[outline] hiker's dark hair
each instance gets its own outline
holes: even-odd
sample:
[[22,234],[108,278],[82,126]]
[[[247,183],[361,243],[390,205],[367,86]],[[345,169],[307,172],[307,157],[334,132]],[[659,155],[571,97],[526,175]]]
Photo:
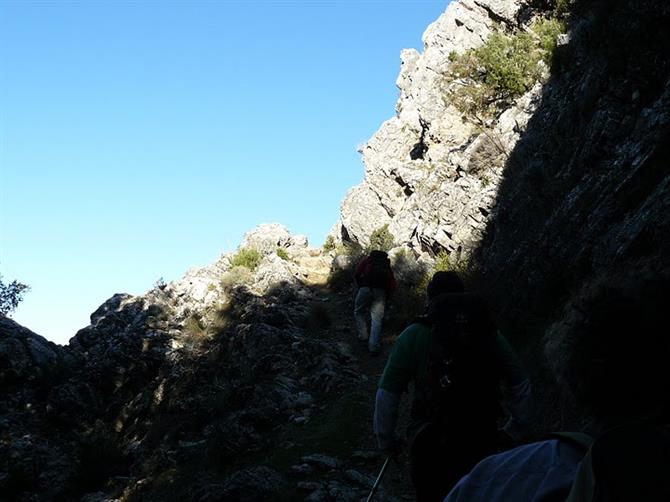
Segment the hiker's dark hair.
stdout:
[[646,418],[667,410],[670,399],[670,373],[668,362],[670,355],[670,338],[667,327],[667,300],[670,296],[670,274],[645,269],[614,278],[599,280],[586,287],[567,308],[564,317],[549,329],[545,351],[561,384],[573,395],[576,401],[592,413],[594,417],[602,420],[614,417],[627,418]]
[[449,293],[463,293],[465,288],[462,281],[456,272],[450,271],[438,271],[433,276],[427,287],[427,295],[429,300],[430,300],[442,294]]
[[388,254],[386,251],[375,249],[374,249],[369,252],[369,258],[373,260],[384,260],[388,259]]

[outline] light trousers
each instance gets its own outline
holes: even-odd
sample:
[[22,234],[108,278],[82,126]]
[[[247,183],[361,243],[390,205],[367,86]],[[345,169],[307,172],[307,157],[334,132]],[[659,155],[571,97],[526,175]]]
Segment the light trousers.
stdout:
[[[361,287],[356,294],[354,312],[356,323],[356,327],[359,340],[368,340],[368,347],[370,351],[378,351],[380,344],[382,321],[384,314],[386,295],[386,290],[379,288]],[[368,315],[370,316],[370,337],[367,330]]]

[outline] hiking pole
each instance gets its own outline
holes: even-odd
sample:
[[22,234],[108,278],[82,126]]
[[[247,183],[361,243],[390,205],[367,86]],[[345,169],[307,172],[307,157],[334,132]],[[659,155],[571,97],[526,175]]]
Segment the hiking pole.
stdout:
[[371,502],[377,490],[382,479],[386,469],[393,455],[388,455],[372,487],[371,491],[366,500],[366,502]]

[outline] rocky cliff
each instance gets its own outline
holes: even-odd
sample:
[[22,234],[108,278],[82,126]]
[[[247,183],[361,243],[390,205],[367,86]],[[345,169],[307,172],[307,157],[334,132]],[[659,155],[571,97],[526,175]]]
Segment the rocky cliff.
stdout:
[[585,282],[645,263],[660,269],[668,267],[670,238],[670,36],[664,27],[670,22],[670,5],[666,2],[621,0],[613,2],[577,2],[571,22],[568,42],[557,51],[552,76],[540,93],[538,105],[506,162],[492,212],[476,253],[486,287],[503,317],[521,332],[529,333],[559,313],[562,306]]
[[[453,2],[424,35],[424,52],[402,51],[397,110],[362,149],[366,180],[346,195],[333,237],[366,246],[375,230],[387,225],[397,245],[427,264],[441,254],[468,264],[472,283],[488,296],[502,323],[514,328],[516,345],[529,351],[574,292],[591,279],[640,264],[669,267],[670,39],[667,33],[670,7],[662,0],[575,1],[464,0]],[[91,315],[91,324],[77,333],[66,347],[57,346],[8,319],[0,318],[0,497],[4,500],[360,500],[371,486],[380,458],[373,452],[369,432],[370,400],[383,361],[366,359],[352,342],[349,288],[327,287],[326,280],[351,264],[351,257],[308,247],[307,240],[278,225],[263,225],[246,235],[240,249],[167,285],[161,282],[143,296],[114,295]],[[451,98],[470,81],[453,77],[453,64],[497,34],[531,33],[537,20],[559,16],[565,24],[551,37],[552,60],[535,64],[532,81],[521,92],[497,101],[485,115],[472,114]],[[408,484],[402,468],[386,482],[382,500],[395,500],[407,494],[392,484]],[[404,297],[399,293],[393,313],[404,313]]]
[[[424,51],[403,50],[398,85],[400,91],[395,116],[384,123],[361,151],[365,168],[365,181],[350,190],[342,204],[340,221],[333,230],[334,237],[366,245],[375,229],[387,224],[397,243],[428,259],[447,252],[453,261],[467,259],[479,288],[488,295],[504,322],[513,325],[518,332],[538,332],[585,281],[641,261],[667,266],[669,238],[668,181],[670,38],[666,29],[670,7],[663,1],[568,2],[463,0],[451,3],[444,14],[424,32]],[[530,32],[535,20],[559,17],[564,23],[549,64],[539,70],[533,87],[485,120],[474,120],[451,102],[445,81],[456,55],[485,43],[492,33]]]
[[[359,437],[368,435],[369,405],[343,416],[340,409],[369,396],[373,383],[352,352],[350,324],[336,317],[348,306],[350,292],[330,294],[324,287],[330,264],[329,256],[308,247],[305,237],[291,235],[283,226],[264,224],[246,235],[238,253],[226,254],[210,266],[189,271],[183,278],[168,284],[161,283],[143,296],[116,294],[91,314],[91,324],[77,333],[67,346],[58,346],[4,317],[0,318],[0,487],[1,500],[296,500],[359,500],[372,483],[369,461],[378,457]],[[342,460],[326,454],[349,452]]]
[[401,71],[396,81],[399,91],[395,117],[388,119],[360,150],[365,168],[365,180],[348,192],[342,204],[340,222],[334,229],[336,237],[366,246],[373,231],[387,223],[397,244],[413,249],[417,255],[425,253],[433,256],[440,251],[457,252],[472,250],[480,240],[493,207],[503,174],[504,164],[537,105],[542,90],[539,84],[488,125],[484,133],[480,124],[468,119],[446,98],[445,81],[453,55],[482,45],[492,33],[507,29],[520,29],[533,10],[518,1],[463,0],[451,3],[439,19],[429,26],[423,36],[424,50],[421,54],[413,49],[401,51]]

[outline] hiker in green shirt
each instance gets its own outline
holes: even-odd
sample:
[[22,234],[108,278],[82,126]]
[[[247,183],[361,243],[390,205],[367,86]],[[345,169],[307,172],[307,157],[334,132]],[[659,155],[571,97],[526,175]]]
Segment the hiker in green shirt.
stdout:
[[[512,440],[523,438],[527,426],[530,383],[521,363],[506,339],[496,331],[482,300],[478,296],[465,294],[462,280],[453,272],[436,272],[427,288],[428,305],[427,315],[419,318],[403,331],[396,341],[389,357],[377,390],[374,420],[374,431],[381,449],[392,449],[395,442],[395,429],[400,398],[411,382],[414,389],[409,434],[412,478],[419,502],[441,500],[462,475],[468,472],[478,460],[495,451],[499,444],[502,432]],[[510,417],[499,432],[497,422],[501,415],[501,397]]]

